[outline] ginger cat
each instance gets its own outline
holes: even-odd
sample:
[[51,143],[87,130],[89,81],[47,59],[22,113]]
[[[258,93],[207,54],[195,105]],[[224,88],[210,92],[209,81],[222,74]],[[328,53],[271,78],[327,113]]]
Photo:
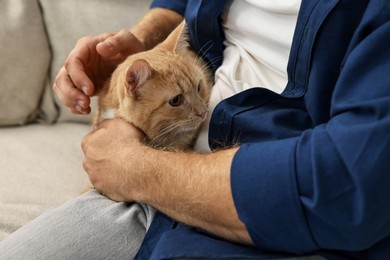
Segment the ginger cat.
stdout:
[[166,40],[151,50],[135,54],[130,56],[116,68],[111,77],[99,95],[99,102],[98,111],[93,123],[98,123],[105,119],[120,117],[133,124],[144,132],[146,136],[145,142],[149,145],[160,149],[179,150],[187,150],[192,148],[200,127],[207,115],[207,107],[212,81],[211,74],[207,70],[207,66],[190,48],[185,22],[183,22],[170,34]]

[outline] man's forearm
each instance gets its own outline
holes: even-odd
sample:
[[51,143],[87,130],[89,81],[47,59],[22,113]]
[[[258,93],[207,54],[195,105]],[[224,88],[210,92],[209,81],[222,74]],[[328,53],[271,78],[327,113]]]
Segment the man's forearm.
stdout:
[[144,163],[149,164],[148,168],[151,172],[145,171],[149,178],[136,196],[136,200],[152,205],[160,211],[175,219],[180,222],[203,229],[232,241],[248,244],[252,243],[244,224],[238,218],[231,193],[230,180],[230,165],[237,148],[217,152],[210,154],[180,153],[164,152],[148,148],[144,158]]
[[133,27],[131,31],[144,45],[147,50],[152,48],[165,39],[173,30],[175,28],[182,22],[183,18],[180,14],[171,10],[162,8],[154,8],[149,11],[142,19],[142,20]]
[[138,129],[121,119],[105,120],[99,124],[87,135],[83,138],[82,148],[85,155],[83,165],[94,187],[109,198],[116,201],[134,201],[143,202],[153,206],[170,217],[188,225],[201,228],[229,240],[242,243],[251,244],[251,239],[244,224],[239,220],[232,196],[230,176],[231,166],[237,147],[206,154],[182,152],[172,152],[159,150],[148,147],[143,144],[144,136]]

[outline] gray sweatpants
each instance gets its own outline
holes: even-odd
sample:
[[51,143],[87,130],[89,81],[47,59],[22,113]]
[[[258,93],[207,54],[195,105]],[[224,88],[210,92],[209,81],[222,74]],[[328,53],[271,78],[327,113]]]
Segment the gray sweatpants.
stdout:
[[4,239],[0,243],[0,260],[13,259],[17,260],[22,259],[28,260],[61,259],[132,259],[138,250],[155,213],[153,209],[145,205],[136,203],[117,203],[110,200],[95,191],[91,191],[53,210],[49,211]]
[[[153,219],[155,212],[153,208],[143,204],[133,203],[121,203],[113,202],[95,191],[91,191],[55,209],[49,211],[18,230],[0,242],[0,260],[88,260],[111,259],[115,260],[132,259],[137,252],[148,229]],[[308,257],[288,258],[288,260],[319,260],[324,258],[317,256],[306,256]]]

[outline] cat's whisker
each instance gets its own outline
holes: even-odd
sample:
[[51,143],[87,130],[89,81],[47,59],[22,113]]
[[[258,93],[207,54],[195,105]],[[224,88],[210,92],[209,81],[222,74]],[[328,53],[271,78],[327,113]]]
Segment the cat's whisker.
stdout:
[[178,128],[182,126],[184,124],[181,122],[176,122],[176,123],[172,125],[168,125],[168,126],[160,130],[159,134],[155,137],[158,138],[159,138],[166,135],[167,134]]
[[[211,67],[217,62],[223,59],[223,57],[219,56],[221,57],[216,57],[206,63],[202,64],[202,66],[199,66],[199,63],[202,62],[201,58],[199,57],[196,58],[200,60],[197,64],[193,64],[194,69],[195,68],[199,67],[199,69],[197,70],[199,73],[200,74],[202,74],[202,72],[210,70],[209,69],[209,67]],[[203,75],[199,75],[201,76]]]
[[204,63],[203,58],[202,58],[198,56],[197,55],[192,64],[192,68],[194,68],[201,67],[198,65],[202,64],[201,68],[202,67],[203,70],[203,66],[204,67],[202,63]]
[[207,70],[207,67],[212,67],[212,65],[213,65],[217,62],[223,60],[223,57],[222,56],[216,57],[206,63],[206,65],[201,68]]
[[[200,49],[198,52],[198,54],[200,53],[207,53],[214,44],[213,40],[209,40],[211,41],[206,42]],[[204,54],[202,54],[200,57],[204,58]],[[204,51],[204,48],[208,48],[206,49]],[[196,55],[198,56],[200,55]]]
[[[161,143],[162,139],[160,139],[166,137],[167,134],[178,128],[182,127],[191,123],[195,120],[191,119],[187,119],[189,120],[185,120],[179,121],[172,125],[169,125],[165,127],[160,130],[158,135],[153,138],[152,142],[155,143]],[[181,132],[181,134],[185,134],[185,131],[181,131],[179,133]]]
[[161,143],[168,133],[172,131],[178,127],[180,127],[177,124],[175,125],[169,125],[159,131],[159,134],[154,137],[153,138],[153,143]]
[[[214,44],[215,43],[211,40],[207,42],[201,47],[196,56],[196,59],[194,61],[193,66],[198,66],[204,60],[206,60],[205,57],[204,53],[207,53],[209,50]],[[206,50],[204,51],[203,51],[204,49]],[[204,48],[208,48],[206,49]]]

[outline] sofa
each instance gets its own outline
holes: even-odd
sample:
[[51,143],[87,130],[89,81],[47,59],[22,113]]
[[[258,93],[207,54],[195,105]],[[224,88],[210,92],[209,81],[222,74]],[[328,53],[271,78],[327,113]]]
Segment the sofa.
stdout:
[[82,167],[83,155],[80,146],[81,139],[90,129],[92,116],[77,116],[70,113],[56,98],[51,89],[56,74],[63,64],[66,57],[81,36],[91,35],[128,28],[138,21],[149,8],[151,0],[115,0],[111,1],[99,0],[63,0],[59,1],[47,0],[3,0],[0,13],[0,148],[0,240],[44,212],[80,195],[88,184],[88,178]]

